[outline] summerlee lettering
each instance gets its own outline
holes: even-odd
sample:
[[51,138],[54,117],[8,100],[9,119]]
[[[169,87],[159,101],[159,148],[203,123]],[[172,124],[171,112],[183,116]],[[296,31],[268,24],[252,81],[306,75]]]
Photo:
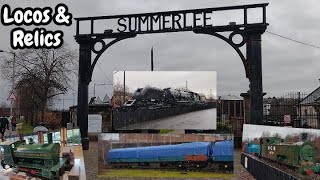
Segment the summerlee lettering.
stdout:
[[[215,31],[223,32],[224,31],[228,31],[233,28],[244,28],[253,25],[268,25],[266,22],[266,7],[269,3],[265,3],[261,4],[255,4],[221,7],[199,9],[179,10],[138,14],[115,15],[105,16],[82,17],[76,18],[76,36],[81,35],[89,35],[93,37],[102,35],[107,38],[113,38],[119,36],[116,34],[131,34],[129,35],[138,34],[163,33],[168,32],[191,31],[206,28],[215,28]],[[234,10],[243,14],[243,21],[239,20],[239,16],[235,23],[231,23],[226,20],[217,20],[222,14],[216,12],[226,12],[226,15],[234,14]],[[258,22],[248,22],[248,9],[252,9],[254,8],[258,8],[262,10],[262,21]],[[95,31],[95,24],[107,21],[108,20],[112,20],[106,23],[114,27],[105,28],[103,33],[100,29]],[[84,33],[80,33],[80,29],[85,25],[81,22],[89,23],[91,28]]]
[[163,13],[143,15],[136,15],[134,16],[130,15],[121,17],[117,20],[118,24],[117,30],[119,33],[128,32],[141,32],[164,31],[186,31],[191,30],[198,27],[213,27],[213,22],[212,15],[213,11],[203,11],[201,12],[198,11],[194,12],[189,12]]

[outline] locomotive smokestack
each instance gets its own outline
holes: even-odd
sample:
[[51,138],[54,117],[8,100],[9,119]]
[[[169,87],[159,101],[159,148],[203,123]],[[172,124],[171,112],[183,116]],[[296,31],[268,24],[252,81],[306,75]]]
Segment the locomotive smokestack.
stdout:
[[307,141],[308,135],[308,133],[301,133],[302,141]]

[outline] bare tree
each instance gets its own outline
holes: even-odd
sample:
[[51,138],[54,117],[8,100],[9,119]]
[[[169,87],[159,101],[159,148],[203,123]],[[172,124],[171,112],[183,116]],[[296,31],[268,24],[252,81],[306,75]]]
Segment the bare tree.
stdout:
[[[18,101],[19,101],[20,111],[26,118],[27,119],[31,121],[30,123],[33,125],[34,123],[34,119],[36,119],[38,111],[39,111],[41,105],[41,101],[39,97],[35,94],[33,90],[35,88],[31,87],[34,86],[28,82],[31,80],[28,80],[28,77],[24,77],[26,78],[21,80],[16,84],[16,92],[19,96]],[[39,86],[36,87],[39,88]]]
[[2,110],[2,114],[0,114],[0,116],[3,115],[4,117],[5,112],[5,108],[7,108],[7,104],[4,102],[2,102],[1,105]]
[[277,138],[281,138],[281,137],[280,133],[275,133],[274,132],[273,137]]
[[[116,81],[113,86],[114,90],[114,92],[123,92],[124,86],[123,88],[123,84],[121,84],[121,82],[117,80]],[[130,90],[128,86],[126,84],[125,88],[126,92],[130,92]]]
[[13,66],[14,66],[16,74],[15,73],[16,84],[15,88],[20,98],[20,104],[23,105],[25,101],[29,100],[28,105],[34,105],[33,109],[39,110],[41,113],[41,121],[44,122],[45,118],[45,111],[50,100],[57,95],[66,93],[71,86],[74,75],[76,75],[76,53],[70,50],[67,46],[56,49],[31,49],[21,50],[16,52],[15,63],[12,58],[4,60],[2,64],[2,71],[7,79],[11,79],[10,75],[12,74]]
[[290,142],[291,138],[291,135],[289,134],[288,133],[285,137],[284,141],[286,142]]
[[6,102],[2,102],[1,105],[2,108],[6,108],[7,107],[7,103]]
[[[113,87],[113,98],[115,102],[115,105],[120,106],[121,106],[125,103],[123,99],[124,91],[124,89],[123,84],[119,83],[121,82],[117,80],[118,81],[114,82]],[[125,86],[125,92],[126,92],[125,94],[126,98],[124,99],[128,100],[126,99],[131,99],[131,98],[133,94],[132,92],[131,94],[129,87],[127,86]]]
[[261,138],[267,137],[271,137],[271,133],[268,131],[263,131],[262,136],[261,134]]

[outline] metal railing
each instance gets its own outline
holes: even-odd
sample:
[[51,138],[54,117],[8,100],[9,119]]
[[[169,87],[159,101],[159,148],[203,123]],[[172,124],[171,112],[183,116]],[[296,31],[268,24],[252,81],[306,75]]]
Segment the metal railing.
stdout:
[[250,155],[244,154],[246,153],[241,153],[241,163],[253,177],[259,180],[284,180],[282,179],[289,180],[298,180],[299,178],[293,176],[277,168],[271,166],[258,159],[257,157],[254,157]]
[[309,94],[297,92],[298,93],[290,93],[285,95],[281,97],[276,97],[264,99],[264,123],[267,125],[274,125],[281,126],[285,125],[284,115],[290,115],[289,121],[292,123],[286,123],[291,125],[294,127],[306,127],[311,128],[320,129],[320,115],[317,109],[320,105],[315,102],[313,96]]
[[140,123],[168,117],[195,111],[213,108],[215,107],[215,103],[210,103],[212,104],[201,105],[197,105],[186,107],[172,107],[153,109],[144,109],[122,108],[116,108],[113,112],[113,122],[112,120],[113,129],[121,129],[134,124]]

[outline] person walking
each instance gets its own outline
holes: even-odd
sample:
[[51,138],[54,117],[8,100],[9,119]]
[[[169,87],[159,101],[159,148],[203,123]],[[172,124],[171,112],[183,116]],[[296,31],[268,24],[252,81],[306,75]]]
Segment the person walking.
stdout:
[[6,129],[9,130],[9,127],[10,123],[8,118],[7,117],[5,122],[6,124]]
[[0,132],[2,136],[1,137],[2,142],[4,142],[4,134],[7,127],[9,126],[8,119],[4,117],[0,118]]
[[11,123],[12,127],[12,131],[15,131],[16,129],[16,123],[17,125],[16,118],[14,117],[12,117]]

